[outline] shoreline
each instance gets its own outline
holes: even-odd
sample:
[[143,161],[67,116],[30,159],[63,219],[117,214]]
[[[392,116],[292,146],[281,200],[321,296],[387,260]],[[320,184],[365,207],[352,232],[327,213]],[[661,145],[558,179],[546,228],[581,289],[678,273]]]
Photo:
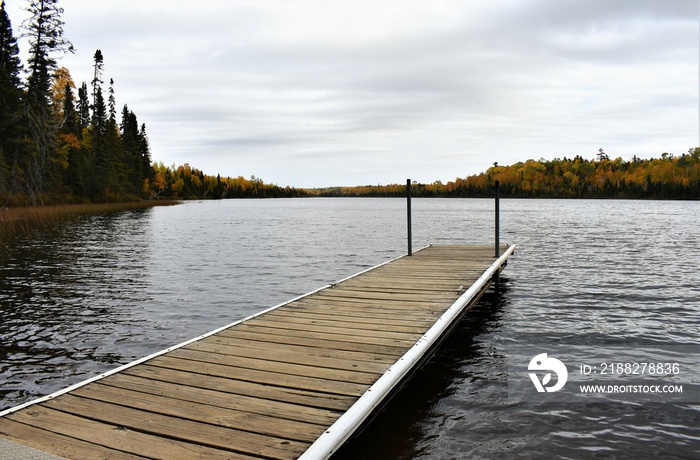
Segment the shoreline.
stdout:
[[6,246],[9,241],[19,235],[29,236],[49,228],[55,224],[86,215],[144,209],[156,206],[166,206],[180,204],[180,200],[155,200],[147,201],[115,203],[73,204],[0,208],[0,247]]

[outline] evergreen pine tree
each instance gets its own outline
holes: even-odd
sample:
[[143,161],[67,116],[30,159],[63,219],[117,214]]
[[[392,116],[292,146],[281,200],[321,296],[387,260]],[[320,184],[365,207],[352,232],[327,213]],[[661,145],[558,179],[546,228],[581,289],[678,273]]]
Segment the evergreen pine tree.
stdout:
[[88,131],[91,137],[89,157],[90,182],[89,191],[90,197],[93,201],[102,198],[103,193],[107,185],[107,179],[111,172],[110,158],[107,154],[106,147],[107,115],[107,110],[101,88],[98,86],[95,93],[95,102],[93,107],[92,122]]
[[144,124],[139,130],[139,126],[136,115],[125,105],[122,110],[121,135],[124,157],[129,176],[129,180],[133,193],[140,194],[143,189],[144,181],[147,179],[152,180],[153,178],[148,141]]
[[104,65],[104,58],[102,54],[101,50],[97,49],[94,55],[94,62],[93,66],[94,70],[94,74],[93,79],[91,83],[93,91],[92,93],[93,99],[93,107],[96,103],[96,99],[97,89],[101,87],[102,82],[101,78]]
[[139,133],[139,139],[141,166],[145,178],[152,179],[153,175],[151,164],[150,148],[148,138],[146,132],[146,126],[144,122],[141,126]]
[[126,183],[128,174],[128,169],[124,163],[123,158],[123,151],[119,137],[119,131],[116,120],[116,115],[114,89],[114,80],[110,79],[108,102],[108,117],[106,123],[105,139],[104,146],[105,150],[104,155],[107,159],[109,167],[105,179],[105,184],[114,197],[121,197],[128,187]]
[[116,127],[116,102],[114,90],[114,80],[110,78],[109,94],[108,99],[109,119]]
[[50,104],[50,92],[52,76],[57,67],[57,62],[53,55],[59,53],[74,52],[72,44],[63,37],[63,28],[64,22],[60,19],[64,9],[58,6],[58,0],[30,0],[26,10],[32,15],[23,24],[26,31],[25,35],[29,38],[30,49],[28,62],[30,69],[28,80],[28,97],[30,101],[45,105]]
[[87,161],[84,151],[80,146],[80,141],[82,134],[80,126],[79,112],[76,108],[75,100],[71,84],[66,84],[62,108],[63,124],[60,130],[60,137],[67,154],[68,165],[64,172],[64,183],[75,195],[84,196],[86,192],[86,186],[85,184]]
[[129,110],[127,105],[124,105],[122,112],[121,125],[120,124],[121,134],[122,150],[124,155],[124,159],[128,170],[128,180],[132,189],[136,189],[142,183],[144,178],[141,172],[139,157],[138,124],[135,114]]
[[82,138],[82,131],[87,128],[90,124],[90,103],[89,101],[87,84],[84,81],[81,86],[78,90],[78,122],[79,128],[80,138]]
[[6,193],[10,187],[10,175],[12,166],[16,163],[20,136],[20,119],[21,97],[22,93],[20,76],[21,66],[17,41],[13,34],[11,22],[5,10],[5,4],[4,0],[0,4],[0,193]]
[[64,97],[62,105],[62,109],[63,123],[61,128],[61,132],[66,134],[70,133],[78,137],[79,131],[79,126],[78,113],[76,109],[74,96],[72,86],[68,83],[67,83],[64,90]]
[[51,80],[57,64],[54,54],[74,51],[71,43],[63,37],[63,22],[60,18],[64,10],[57,5],[57,0],[30,0],[27,10],[32,16],[23,23],[30,46],[28,62],[29,72],[26,101],[24,109],[24,122],[30,142],[23,153],[23,165],[25,170],[26,190],[33,204],[42,201],[41,195],[44,191],[46,183],[52,179],[54,157],[56,153],[56,135],[59,125],[56,120],[51,103]]

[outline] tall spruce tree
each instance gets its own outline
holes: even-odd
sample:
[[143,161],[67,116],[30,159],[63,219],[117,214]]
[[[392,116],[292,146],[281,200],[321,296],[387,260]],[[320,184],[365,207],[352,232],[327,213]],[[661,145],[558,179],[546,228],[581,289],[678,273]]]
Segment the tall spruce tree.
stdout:
[[25,35],[29,40],[30,49],[28,62],[29,68],[28,87],[27,91],[29,100],[44,105],[50,104],[50,98],[51,78],[57,67],[56,54],[74,53],[72,43],[63,37],[63,27],[64,23],[61,19],[64,9],[58,6],[58,0],[30,0],[29,5],[26,9],[32,16],[23,23]]
[[112,170],[111,159],[107,153],[106,139],[107,125],[107,111],[101,87],[97,86],[96,90],[92,116],[92,122],[87,134],[91,135],[91,140],[88,144],[92,147],[88,157],[89,162],[90,178],[89,194],[93,201],[101,199],[109,176]]
[[26,190],[33,204],[41,202],[46,183],[53,179],[53,158],[56,154],[56,133],[59,126],[52,107],[51,84],[53,74],[57,67],[56,55],[74,51],[71,43],[63,37],[63,22],[60,18],[64,10],[58,6],[58,0],[30,0],[26,9],[32,16],[23,23],[25,34],[29,41],[29,75],[27,81],[27,94],[24,110],[24,119],[27,135],[31,142],[27,144],[23,155],[26,183]]
[[138,162],[138,125],[135,114],[129,111],[128,107],[125,103],[122,110],[121,117],[120,130],[123,155],[125,163],[128,169],[128,179],[131,185],[143,180],[140,176],[140,168],[137,168]]
[[110,77],[110,85],[108,91],[108,101],[107,105],[108,111],[108,117],[106,123],[105,140],[104,145],[105,151],[105,155],[109,160],[110,167],[108,174],[105,178],[107,188],[113,197],[121,197],[123,192],[127,189],[127,181],[128,171],[123,161],[122,148],[119,136],[119,128],[116,121],[116,102],[114,92],[114,81]]
[[91,144],[92,150],[89,156],[90,169],[92,173],[92,183],[90,187],[90,199],[95,200],[109,200],[122,199],[128,173],[122,160],[122,146],[119,139],[119,133],[116,118],[115,102],[112,78],[110,82],[108,101],[105,101],[101,84],[101,78],[104,66],[104,58],[100,50],[96,50],[94,57],[94,77],[92,82],[94,99],[91,125],[88,131],[91,136]]
[[139,131],[139,139],[141,167],[144,175],[148,180],[152,179],[154,174],[151,164],[150,147],[148,137],[146,131],[146,126],[143,122]]
[[93,107],[96,103],[97,89],[100,88],[103,82],[101,78],[104,66],[104,58],[102,53],[100,49],[97,49],[93,57],[94,61],[93,65],[94,71],[93,79],[91,83],[93,92],[92,91],[93,101]]
[[63,122],[61,128],[61,132],[67,134],[72,134],[78,137],[79,131],[79,115],[75,105],[75,100],[71,83],[65,83],[64,94],[61,113]]
[[139,129],[139,124],[136,116],[133,111],[130,111],[127,105],[124,105],[122,112],[121,127],[121,136],[124,162],[128,171],[129,182],[132,189],[132,193],[138,194],[142,193],[145,179],[152,179],[153,173],[151,165],[149,146],[144,123]]
[[82,138],[82,131],[90,125],[91,118],[90,111],[90,105],[88,93],[88,89],[87,85],[84,81],[81,86],[78,90],[78,120],[79,124],[80,138]]
[[109,119],[116,127],[116,100],[114,90],[114,80],[110,77],[109,93],[108,100]]
[[11,187],[11,167],[16,163],[19,145],[20,133],[21,96],[22,94],[20,74],[21,70],[21,63],[19,57],[19,48],[13,33],[10,19],[5,10],[5,4],[4,0],[0,4],[0,193],[5,194]]

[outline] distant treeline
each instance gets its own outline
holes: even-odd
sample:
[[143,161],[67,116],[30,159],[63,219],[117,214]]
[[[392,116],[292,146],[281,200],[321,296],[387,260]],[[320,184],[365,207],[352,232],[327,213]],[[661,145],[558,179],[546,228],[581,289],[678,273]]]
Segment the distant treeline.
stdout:
[[200,170],[192,167],[188,164],[180,166],[166,166],[162,163],[155,163],[153,167],[153,177],[144,183],[144,189],[151,193],[150,198],[195,199],[253,198],[295,197],[308,195],[307,190],[283,187],[273,184],[267,184],[253,175],[249,180],[241,176],[235,178],[206,175]]
[[[542,198],[641,198],[664,199],[700,199],[700,147],[689,149],[688,153],[679,156],[663,153],[660,158],[642,159],[635,156],[628,162],[620,158],[610,159],[601,148],[595,160],[587,160],[582,157],[530,160],[503,167],[496,163],[485,172],[445,183],[439,181],[429,184],[412,183],[412,195],[419,197],[493,197],[495,180],[500,182],[500,195],[505,197]],[[335,187],[311,190],[315,196],[363,196],[384,197],[405,195],[405,184],[347,187]]]

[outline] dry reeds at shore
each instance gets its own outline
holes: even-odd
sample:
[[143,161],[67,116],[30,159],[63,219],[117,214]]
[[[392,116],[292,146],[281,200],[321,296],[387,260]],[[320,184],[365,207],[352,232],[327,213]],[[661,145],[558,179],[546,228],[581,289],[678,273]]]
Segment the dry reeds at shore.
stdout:
[[30,236],[39,231],[45,230],[58,223],[63,222],[79,216],[113,212],[143,209],[156,206],[179,204],[179,201],[153,201],[131,202],[125,203],[108,203],[46,206],[7,208],[0,208],[0,248],[4,247],[11,238],[19,235]]

